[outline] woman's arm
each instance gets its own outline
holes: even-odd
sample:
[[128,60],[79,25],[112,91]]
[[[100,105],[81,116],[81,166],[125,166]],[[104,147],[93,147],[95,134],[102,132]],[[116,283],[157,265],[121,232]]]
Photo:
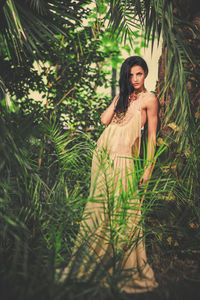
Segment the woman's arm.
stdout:
[[[144,173],[142,178],[144,182],[148,180],[150,176],[151,172],[152,163],[155,151],[156,145],[156,135],[157,131],[158,115],[158,102],[156,97],[153,93],[152,96],[149,97],[147,101],[147,109],[148,127],[148,131],[147,150],[147,165]],[[148,163],[151,162],[150,164]]]
[[114,111],[118,100],[119,99],[119,95],[118,95],[116,96],[115,96],[112,102],[109,106],[101,115],[101,122],[105,125],[109,125],[114,115]]

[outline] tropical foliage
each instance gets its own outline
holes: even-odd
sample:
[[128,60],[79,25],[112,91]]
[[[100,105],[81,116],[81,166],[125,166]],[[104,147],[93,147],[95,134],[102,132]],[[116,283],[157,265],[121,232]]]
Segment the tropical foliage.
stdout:
[[10,0],[10,1],[1,1],[1,41],[4,42],[5,47],[1,49],[1,54],[4,53],[10,58],[12,58],[14,62],[19,63],[28,56],[37,57],[42,57],[46,53],[47,55],[47,48],[51,49],[52,43],[57,42],[57,35],[63,34],[63,35],[68,36],[68,30],[75,24],[80,24],[83,17],[87,15],[87,10],[82,7],[90,1],[82,1],[81,4],[77,1],[43,1],[26,1],[26,2],[18,0],[16,1]]
[[[109,101],[105,96],[98,97],[97,88],[108,82],[107,72],[104,68],[109,60],[115,69],[121,62],[120,55],[120,39],[125,42],[129,39],[137,52],[138,23],[142,26],[146,42],[152,46],[162,38],[163,48],[159,69],[159,80],[156,91],[161,103],[160,115],[161,119],[155,170],[148,186],[140,186],[139,195],[143,202],[141,222],[144,229],[149,261],[153,263],[156,277],[161,287],[151,294],[141,295],[143,299],[185,299],[188,289],[190,298],[197,288],[199,277],[198,269],[200,245],[199,227],[200,221],[199,198],[199,173],[198,169],[199,151],[199,107],[198,109],[199,52],[195,49],[199,47],[198,9],[190,11],[190,17],[185,18],[187,2],[183,6],[177,1],[151,1],[125,0],[110,1],[96,0],[94,9],[90,8],[91,1],[38,1],[4,0],[0,5],[1,77],[0,81],[1,101],[0,137],[1,177],[0,187],[1,219],[0,233],[1,291],[5,299],[13,298],[18,299],[93,299],[97,297],[101,299],[127,299],[126,295],[120,293],[118,282],[125,280],[117,267],[120,261],[120,252],[114,247],[115,261],[109,261],[106,267],[98,263],[93,269],[89,277],[79,277],[79,271],[89,253],[79,250],[74,257],[73,249],[84,207],[88,199],[91,159],[97,137],[103,128],[99,123],[99,115]],[[109,233],[114,246],[120,234],[117,228],[127,229],[122,214],[118,226],[111,224]],[[71,257],[75,258],[72,262],[71,271],[62,283],[57,280]],[[137,183],[143,169],[143,161],[138,160],[137,165]],[[30,96],[30,91],[38,92],[43,98],[37,101]],[[113,276],[108,272],[110,263],[116,268]],[[40,66],[40,73],[34,68],[36,59]],[[123,202],[127,195],[121,195],[119,201]],[[5,91],[9,91],[10,99],[5,97]],[[132,298],[140,298],[140,295],[131,295]],[[90,21],[86,24],[82,24],[85,19]],[[105,276],[109,285],[104,284]],[[91,126],[99,129],[91,131]],[[88,266],[94,265],[91,259]],[[130,50],[125,44],[124,49]],[[143,152],[145,157],[145,142]],[[58,274],[55,268],[60,268]]]

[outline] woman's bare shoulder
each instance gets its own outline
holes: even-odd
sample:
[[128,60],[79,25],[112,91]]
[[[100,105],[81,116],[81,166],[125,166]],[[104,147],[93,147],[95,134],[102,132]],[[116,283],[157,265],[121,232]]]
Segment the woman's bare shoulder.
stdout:
[[150,101],[153,100],[157,99],[155,93],[149,91],[145,91],[144,96],[146,99],[150,99]]
[[157,105],[158,101],[156,95],[154,93],[147,91],[144,93],[144,99],[143,97],[144,101],[143,102],[146,107],[150,107],[156,105]]

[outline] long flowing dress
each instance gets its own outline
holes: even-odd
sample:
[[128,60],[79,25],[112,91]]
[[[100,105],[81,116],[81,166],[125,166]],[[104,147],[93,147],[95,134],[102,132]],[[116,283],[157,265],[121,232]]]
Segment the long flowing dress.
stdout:
[[120,118],[115,114],[111,122],[104,130],[97,142],[97,147],[93,156],[91,174],[90,200],[86,205],[83,216],[83,221],[81,222],[79,235],[80,245],[86,245],[89,252],[89,260],[85,259],[84,265],[79,272],[83,273],[95,274],[95,265],[102,266],[107,274],[112,275],[117,272],[124,275],[125,280],[119,285],[121,289],[127,292],[143,292],[151,290],[158,285],[154,277],[154,273],[147,260],[142,228],[140,200],[138,198],[138,175],[136,166],[140,151],[141,135],[141,100],[145,93],[141,93],[137,100],[130,101],[126,114]]

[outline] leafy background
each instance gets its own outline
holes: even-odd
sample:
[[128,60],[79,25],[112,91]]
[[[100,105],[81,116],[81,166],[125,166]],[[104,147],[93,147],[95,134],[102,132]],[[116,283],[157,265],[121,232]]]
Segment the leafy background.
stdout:
[[[5,299],[95,299],[133,298],[150,299],[188,299],[196,296],[199,292],[199,247],[200,243],[199,228],[200,211],[199,204],[199,64],[199,3],[184,0],[184,5],[179,1],[94,1],[95,9],[90,7],[91,1],[34,1],[8,0],[1,2],[0,9],[1,30],[0,37],[0,84],[1,94],[0,155],[1,159],[0,204],[1,224],[0,228],[1,292]],[[159,286],[153,293],[129,295],[121,293],[115,281],[123,279],[120,274],[110,278],[108,287],[101,285],[102,274],[81,281],[74,275],[80,266],[62,283],[57,280],[56,268],[64,268],[70,259],[85,204],[88,198],[92,152],[95,146],[95,142],[104,128],[100,123],[99,116],[111,100],[111,96],[98,95],[98,87],[111,87],[112,97],[116,91],[116,70],[123,60],[121,51],[140,53],[141,47],[147,44],[152,45],[158,42],[161,36],[163,41],[163,48],[159,63],[159,77],[155,91],[160,101],[160,128],[157,148],[165,146],[163,152],[159,155],[153,175],[147,190],[141,190],[141,197],[145,196],[142,211],[144,219],[144,231],[149,261],[152,263]],[[132,40],[131,48],[122,42]],[[139,26],[143,28],[143,34],[138,34]],[[31,97],[31,92],[36,92],[36,99]],[[39,71],[34,67],[39,64]],[[113,66],[109,71],[108,65]]]

